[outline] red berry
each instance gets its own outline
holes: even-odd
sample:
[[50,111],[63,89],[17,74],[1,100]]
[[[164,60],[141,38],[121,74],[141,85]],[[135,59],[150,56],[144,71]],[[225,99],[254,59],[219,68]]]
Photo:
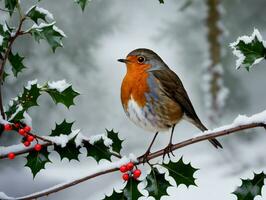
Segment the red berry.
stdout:
[[129,179],[129,175],[130,174],[126,173],[125,174],[124,173],[122,177],[124,181],[128,181]]
[[11,131],[12,129],[12,125],[10,124],[5,124],[4,126],[4,130],[7,131]]
[[29,126],[25,126],[24,129],[24,131],[28,133],[29,132],[31,131],[31,127]]
[[18,131],[20,135],[25,136],[26,134],[25,130],[23,129],[19,129],[19,131]]
[[137,169],[133,172],[133,177],[136,179],[140,177],[141,173],[141,170]]
[[28,147],[29,145],[30,147],[30,142],[29,141],[25,141],[24,144],[24,146]]
[[34,137],[30,135],[28,137],[27,135],[27,140],[28,142],[32,142],[34,139]]
[[126,166],[127,170],[131,171],[133,169],[134,165],[132,162],[129,162]]
[[128,171],[127,168],[127,166],[126,165],[122,165],[120,168],[120,172],[124,173]]
[[14,159],[16,155],[12,152],[11,151],[8,155],[8,157],[11,161],[12,160]]
[[36,151],[40,151],[42,147],[40,144],[36,144],[34,148]]
[[20,123],[16,123],[14,124],[15,128],[19,128],[20,127]]

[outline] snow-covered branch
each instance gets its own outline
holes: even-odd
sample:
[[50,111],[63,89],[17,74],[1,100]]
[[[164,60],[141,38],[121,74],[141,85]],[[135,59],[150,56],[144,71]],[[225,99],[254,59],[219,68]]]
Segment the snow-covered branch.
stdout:
[[[173,146],[173,150],[176,150],[192,144],[211,139],[227,135],[238,132],[243,130],[250,129],[258,127],[266,127],[266,110],[262,112],[249,117],[242,115],[239,116],[230,124],[200,133],[191,138],[178,143]],[[117,171],[118,171],[120,166],[130,161],[135,163],[135,165],[141,164],[143,162],[140,157],[136,159],[133,154],[129,156],[129,158],[125,157],[121,158],[117,161],[108,163],[107,164],[99,165],[95,170],[90,172],[87,176],[77,178],[72,180],[52,187],[36,193],[21,197],[10,197],[5,194],[0,192],[0,199],[12,199],[25,200],[34,199],[48,195],[65,189],[71,187],[80,183],[99,176]],[[148,161],[163,155],[164,153],[164,148],[153,153],[148,156],[147,161]]]

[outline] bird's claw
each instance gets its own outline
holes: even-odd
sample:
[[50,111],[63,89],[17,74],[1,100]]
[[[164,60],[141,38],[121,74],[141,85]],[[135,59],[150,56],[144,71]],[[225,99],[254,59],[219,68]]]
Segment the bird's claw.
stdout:
[[170,155],[171,153],[174,157],[175,156],[172,149],[173,145],[174,144],[170,143],[165,147],[163,155],[163,158],[164,160],[166,153],[168,157],[170,160]]

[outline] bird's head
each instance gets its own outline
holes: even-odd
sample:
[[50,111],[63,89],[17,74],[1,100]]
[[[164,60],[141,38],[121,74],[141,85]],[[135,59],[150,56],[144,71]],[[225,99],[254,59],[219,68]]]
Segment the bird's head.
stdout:
[[126,64],[127,68],[127,70],[148,70],[148,71],[164,69],[164,68],[168,68],[166,64],[163,61],[156,53],[149,49],[140,48],[134,50],[127,55],[126,59],[118,59],[119,62],[122,62]]

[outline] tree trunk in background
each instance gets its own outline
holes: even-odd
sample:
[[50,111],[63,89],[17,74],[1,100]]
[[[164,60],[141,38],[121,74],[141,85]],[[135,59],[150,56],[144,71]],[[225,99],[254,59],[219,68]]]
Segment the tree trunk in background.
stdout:
[[207,14],[206,24],[207,28],[207,39],[209,46],[209,61],[206,67],[206,71],[204,71],[204,75],[205,87],[204,87],[206,98],[205,100],[208,111],[208,115],[209,121],[213,124],[217,124],[219,116],[221,117],[223,107],[224,107],[226,97],[228,93],[228,89],[223,87],[223,68],[221,64],[221,46],[219,40],[223,30],[220,29],[218,24],[220,19],[219,6],[220,0],[206,0],[207,8],[208,9]]

